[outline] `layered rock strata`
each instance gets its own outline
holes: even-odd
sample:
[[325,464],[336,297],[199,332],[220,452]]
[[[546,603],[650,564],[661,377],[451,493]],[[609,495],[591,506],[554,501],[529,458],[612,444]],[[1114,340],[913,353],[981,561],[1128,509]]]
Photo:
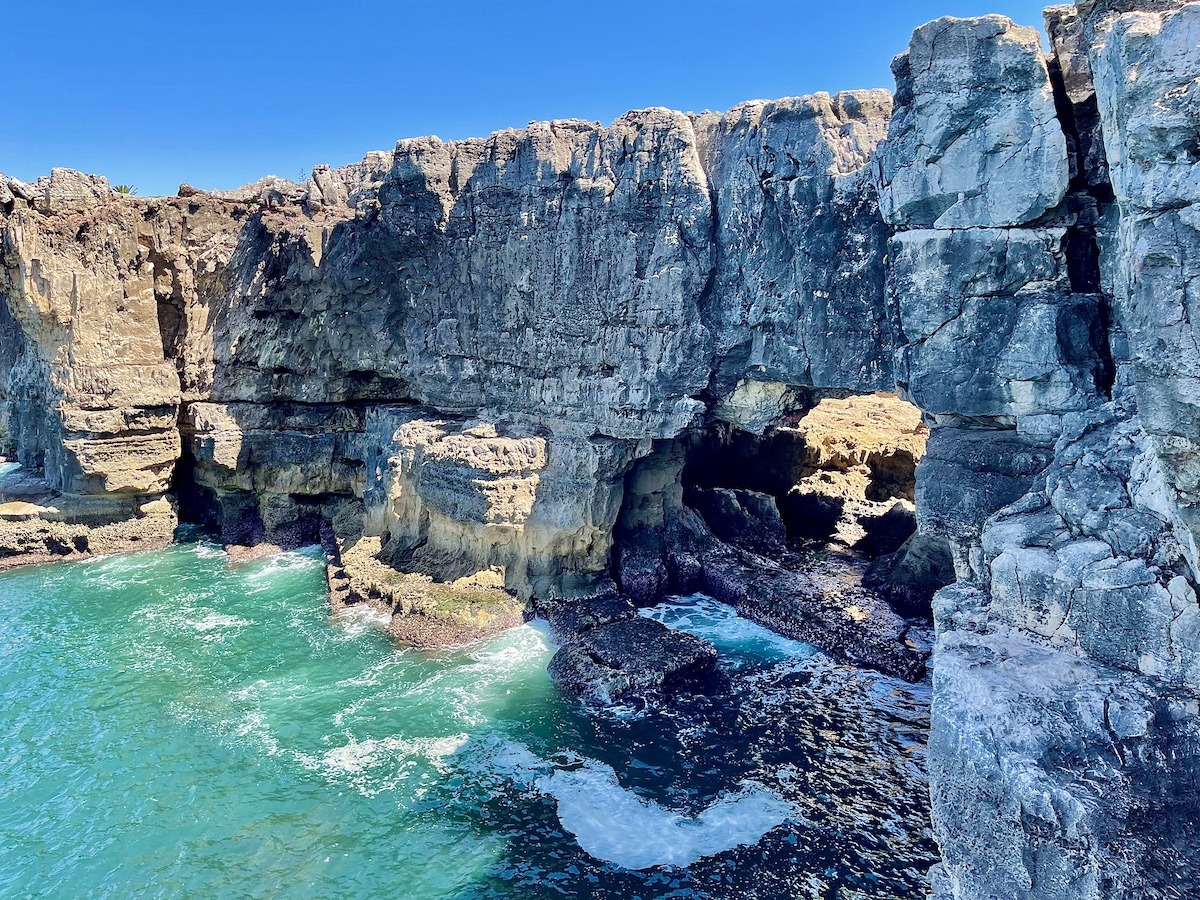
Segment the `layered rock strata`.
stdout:
[[930,22],[895,63],[896,95],[873,91],[745,104],[727,113],[632,112],[606,127],[580,121],[546,122],[472,141],[409,140],[343,170],[317,169],[305,185],[272,178],[238,191],[143,201],[113,194],[102,179],[62,170],[32,185],[0,177],[0,441],[32,475],[0,489],[0,554],[10,562],[164,542],[178,508],[217,527],[231,546],[326,541],[336,599],[394,608],[397,634],[421,642],[484,634],[516,619],[526,599],[555,610],[572,649],[558,665],[579,683],[621,686],[625,647],[668,660],[642,680],[652,687],[668,669],[700,673],[709,654],[655,651],[615,590],[644,605],[669,590],[702,588],[854,662],[916,677],[925,656],[910,622],[890,606],[837,595],[787,559],[788,515],[775,486],[687,484],[688,454],[707,433],[771,443],[819,398],[893,390],[920,408],[930,436],[913,491],[919,532],[881,571],[919,582],[949,557],[958,581],[934,598],[933,825],[945,858],[934,879],[937,897],[1185,897],[1195,882],[1200,676],[1197,664],[1197,339],[1200,4],[1161,0],[1089,0],[1049,11],[1050,56],[1037,33],[1000,17]]

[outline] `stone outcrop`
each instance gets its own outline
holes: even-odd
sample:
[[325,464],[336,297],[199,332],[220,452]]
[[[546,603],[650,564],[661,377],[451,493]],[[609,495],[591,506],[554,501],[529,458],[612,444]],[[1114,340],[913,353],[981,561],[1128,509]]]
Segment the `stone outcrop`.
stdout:
[[657,621],[635,615],[632,606],[616,605],[599,598],[600,602],[586,601],[582,604],[592,622],[565,621],[563,616],[551,613],[551,621],[556,624],[556,633],[566,644],[551,660],[550,673],[555,681],[572,691],[599,702],[608,703],[625,698],[644,697],[658,691],[701,685],[713,678],[717,652],[710,643],[692,635],[671,629]]
[[[316,168],[305,184],[271,178],[239,190],[144,200],[113,194],[104,179],[60,169],[31,185],[0,176],[0,443],[27,471],[0,486],[0,557],[10,563],[165,542],[177,511],[209,521],[231,545],[326,543],[336,602],[370,601],[395,612],[394,632],[412,642],[453,642],[505,628],[531,599],[554,620],[567,648],[555,669],[578,689],[613,694],[703,674],[712,654],[674,645],[631,612],[668,591],[703,589],[850,662],[918,678],[926,661],[921,629],[901,613],[919,612],[950,561],[957,580],[934,597],[933,827],[944,855],[933,881],[936,897],[1186,897],[1196,880],[1198,794],[1200,425],[1195,304],[1200,268],[1200,4],[1167,0],[1084,0],[1048,11],[1049,56],[1037,32],[996,16],[929,23],[893,65],[897,88],[744,104],[726,113],[633,112],[606,126],[570,119],[466,141],[408,140],[345,169]],[[799,417],[825,399],[892,390],[921,410],[929,442],[912,490],[917,534],[870,550],[899,611],[875,595],[840,594],[790,556],[798,514],[784,500],[804,477],[856,484],[899,540],[909,490],[866,496],[888,464],[808,460]],[[725,479],[694,477],[705,457],[736,462]],[[713,443],[760,453],[715,455]],[[764,447],[782,456],[756,468]]]
[[[898,110],[888,144],[878,157],[882,206],[897,229],[891,284],[899,309],[903,339],[897,355],[900,386],[933,420],[929,451],[918,474],[917,506],[923,532],[948,537],[960,581],[935,596],[934,711],[930,749],[934,829],[944,854],[933,887],[937,898],[1185,897],[1194,891],[1197,839],[1188,825],[1200,808],[1194,780],[1200,742],[1194,650],[1196,572],[1186,490],[1187,432],[1196,419],[1174,401],[1165,415],[1162,397],[1180,397],[1194,354],[1176,323],[1185,322],[1187,243],[1145,230],[1185,204],[1177,188],[1195,173],[1180,155],[1189,87],[1197,75],[1197,31],[1181,37],[1198,4],[1096,4],[1047,11],[1054,53],[1046,72],[1036,37],[1007,27],[935,23],[916,32],[909,62],[898,61]],[[940,71],[942,79],[969,78],[972,102],[1005,125],[1002,171],[988,129],[965,131],[953,144],[958,166],[986,174],[966,216],[941,193],[940,168],[908,169],[934,141],[909,135],[931,125],[915,111],[959,98],[920,73]],[[1041,126],[1053,92],[1054,110],[1066,143]],[[1123,40],[1134,31],[1142,37],[1134,56]],[[1135,150],[1123,135],[1137,116]],[[993,193],[1005,204],[1002,217],[984,195]],[[1046,159],[1050,144],[1063,149],[1059,160]],[[1024,46],[1025,64],[1013,63],[1017,44]]]

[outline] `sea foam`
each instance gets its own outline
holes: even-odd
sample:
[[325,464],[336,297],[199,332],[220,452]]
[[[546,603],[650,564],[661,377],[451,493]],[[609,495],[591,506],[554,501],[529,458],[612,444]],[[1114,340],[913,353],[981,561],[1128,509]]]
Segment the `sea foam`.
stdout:
[[661,622],[672,628],[709,640],[722,655],[724,663],[740,668],[750,665],[808,658],[820,652],[815,646],[785,637],[741,616],[731,607],[704,594],[669,599],[651,608],[640,610],[641,615]]
[[504,742],[495,748],[490,759],[493,766],[516,783],[556,799],[559,822],[591,857],[628,869],[638,870],[661,866],[686,867],[703,858],[757,842],[771,830],[793,818],[795,807],[759,784],[747,781],[739,784],[737,790],[724,794],[696,815],[688,815],[641,796],[621,786],[614,769],[596,760],[577,756],[571,768],[560,768],[536,755],[522,744]]

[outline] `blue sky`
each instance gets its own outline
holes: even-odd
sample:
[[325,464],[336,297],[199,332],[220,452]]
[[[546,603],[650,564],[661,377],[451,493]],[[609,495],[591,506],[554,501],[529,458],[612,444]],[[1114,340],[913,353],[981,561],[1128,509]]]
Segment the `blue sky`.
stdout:
[[345,164],[409,136],[469,137],[542,119],[576,117],[608,122],[629,109],[657,105],[687,110],[724,109],[744,100],[893,85],[888,65],[917,25],[942,15],[1006,14],[1021,24],[1040,26],[1042,2],[1020,0],[892,0],[771,3],[602,0],[598,2],[413,2],[393,0],[326,2],[258,0],[114,0],[108,3],[53,0],[18,0],[6,6],[4,62],[11,86],[0,136],[0,170],[28,181],[58,165],[104,174],[114,183],[133,183],[142,195],[173,193],[183,180],[205,189],[231,188],[269,174],[293,178],[317,163]]

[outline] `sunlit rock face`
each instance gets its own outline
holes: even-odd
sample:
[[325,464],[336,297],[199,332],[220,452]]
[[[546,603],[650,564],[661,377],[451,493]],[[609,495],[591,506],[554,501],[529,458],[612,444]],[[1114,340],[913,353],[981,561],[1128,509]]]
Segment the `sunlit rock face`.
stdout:
[[[1171,426],[1157,402],[1180,389],[1196,356],[1177,324],[1186,298],[1187,242],[1154,234],[1151,223],[1185,205],[1187,169],[1171,129],[1186,130],[1188,86],[1197,76],[1197,31],[1178,44],[1196,4],[1153,4],[1158,11],[1128,11],[1137,3],[1048,10],[1054,53],[1046,69],[1036,35],[995,22],[934,23],[916,32],[909,58],[897,61],[898,111],[878,164],[882,209],[895,227],[891,279],[903,329],[897,375],[902,391],[930,415],[934,427],[918,479],[917,506],[923,530],[949,538],[960,582],[935,597],[934,711],[930,754],[934,826],[945,860],[934,876],[935,896],[961,898],[1186,896],[1195,880],[1196,836],[1178,823],[1194,819],[1200,802],[1188,783],[1200,759],[1194,652],[1197,615],[1192,531],[1187,527],[1187,432],[1196,418],[1173,400]],[[999,146],[986,126],[961,136],[910,116],[958,97],[923,77],[943,65],[947,87],[967,78],[970,102],[1006,127]],[[947,150],[959,168],[982,174],[976,189],[941,192]],[[1127,144],[1126,119],[1138,117],[1139,137]],[[1066,143],[1044,124],[1051,109]],[[1124,42],[1131,29],[1141,37],[1136,52]],[[997,145],[1008,164],[996,166]]]
[[44,469],[51,487],[76,493],[163,493],[180,452],[175,420],[179,402],[179,381],[174,366],[165,359],[158,331],[152,267],[139,240],[139,211],[133,203],[114,198],[103,179],[89,179],[67,170],[54,170],[34,210],[14,208],[6,223],[3,245],[6,261],[1,289],[7,299],[6,360],[10,366],[5,393],[10,402],[7,432],[24,466]]
[[856,91],[802,98],[744,104],[723,115],[705,114],[694,118],[715,207],[715,267],[705,320],[715,339],[714,388],[723,395],[748,375],[753,381],[868,391],[893,387],[891,348],[895,342],[893,318],[885,308],[883,287],[886,234],[869,177],[870,156],[886,132],[893,101],[886,91]]
[[1166,477],[1178,497],[1177,509],[1193,569],[1200,571],[1193,536],[1200,521],[1200,469],[1197,379],[1200,375],[1200,350],[1192,311],[1200,298],[1200,150],[1200,100],[1195,79],[1197,35],[1200,30],[1200,8],[1195,3],[1177,4],[1125,4],[1135,9],[1116,16],[1096,10],[1085,21],[1095,90],[1120,221],[1106,262],[1117,299],[1118,318],[1129,338],[1141,421],[1154,442]]
[[[530,598],[591,629],[616,625],[674,585],[704,586],[749,609],[768,584],[774,625],[819,642],[848,661],[919,678],[926,662],[905,617],[886,603],[836,601],[816,574],[783,565],[796,518],[782,502],[803,479],[850,484],[856,464],[817,463],[789,485],[687,484],[687,449],[698,433],[771,444],[818,401],[893,390],[920,410],[929,441],[911,489],[919,531],[904,556],[912,573],[952,568],[957,581],[934,598],[933,826],[945,857],[933,880],[937,897],[1184,897],[1197,878],[1195,778],[1200,752],[1196,521],[1200,492],[1196,333],[1200,4],[1161,0],[1097,0],[1049,10],[1050,55],[1037,32],[996,16],[923,25],[894,65],[897,89],[745,103],[726,113],[632,112],[608,126],[569,119],[457,142],[418,138],[339,170],[319,166],[304,185],[273,177],[235,191],[143,200],[113,194],[104,179],[60,169],[33,185],[0,176],[0,443],[34,473],[1,485],[0,557],[9,563],[166,541],[178,503],[238,545],[325,543],[336,602],[363,599],[396,611],[396,635],[415,642],[454,642],[504,627]],[[612,622],[585,611],[621,609]]]

